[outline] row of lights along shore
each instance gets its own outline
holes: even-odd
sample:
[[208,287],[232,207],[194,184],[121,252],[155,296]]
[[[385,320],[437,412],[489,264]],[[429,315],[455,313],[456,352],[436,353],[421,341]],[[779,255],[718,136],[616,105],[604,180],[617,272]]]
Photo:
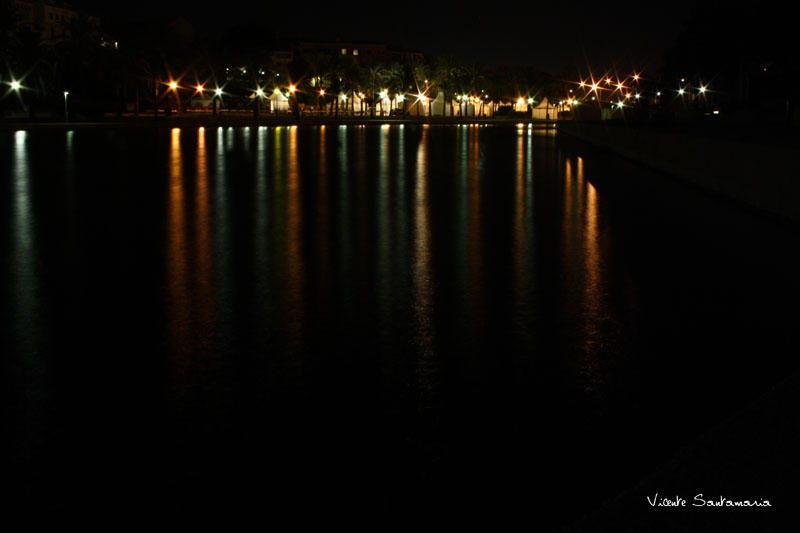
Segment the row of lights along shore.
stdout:
[[[582,91],[584,95],[573,94],[573,90],[569,89],[569,97],[558,102],[559,105],[578,105],[588,99],[600,102],[603,91],[611,91],[607,96],[610,104],[619,108],[641,99],[643,95],[639,85],[643,79],[640,74],[635,73],[622,80],[618,78],[614,80],[609,76],[605,76],[597,80],[593,79],[575,82]],[[709,87],[702,85],[693,89],[687,86],[685,78],[681,78],[679,86],[674,92],[676,97],[687,96],[691,94],[705,96]],[[461,102],[476,104],[488,101],[488,95],[482,94],[478,96],[466,94],[455,94],[455,99]],[[25,87],[17,80],[13,80],[7,83],[12,91],[20,95]],[[536,102],[533,97],[520,97],[515,101],[519,105],[532,105]],[[191,87],[182,87],[174,80],[165,84],[177,95],[179,89],[188,89]],[[427,102],[428,80],[425,80],[426,86],[425,91],[420,91],[415,95],[418,101]],[[223,89],[217,86],[213,91],[213,97],[221,99],[226,94]],[[207,90],[202,83],[190,88],[202,96]],[[65,120],[68,120],[68,108],[67,99],[70,91],[64,91]],[[295,85],[291,84],[286,89],[291,97],[299,90]],[[253,93],[260,99],[266,97],[265,91],[259,87]],[[389,95],[389,90],[384,88],[379,93],[380,98],[385,100]],[[402,103],[407,95],[400,93],[395,95],[395,99]],[[275,88],[272,94],[285,96],[281,88]],[[663,90],[658,90],[653,93],[656,98],[661,98]],[[320,89],[317,94],[323,98],[326,94],[325,89]],[[342,101],[346,101],[348,96],[343,93],[339,95]],[[366,96],[362,92],[357,92],[357,96],[362,99]],[[618,92],[617,101],[612,101],[613,97]]]

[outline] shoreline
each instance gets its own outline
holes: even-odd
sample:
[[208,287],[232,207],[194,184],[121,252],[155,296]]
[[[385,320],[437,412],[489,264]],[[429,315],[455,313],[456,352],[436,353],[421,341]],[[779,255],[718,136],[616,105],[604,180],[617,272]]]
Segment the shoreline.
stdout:
[[262,126],[376,125],[395,124],[458,125],[469,124],[492,125],[505,125],[528,124],[539,129],[556,129],[556,121],[517,117],[404,117],[318,116],[304,116],[297,118],[287,115],[260,115],[254,118],[251,113],[225,113],[216,115],[197,115],[189,114],[153,117],[143,115],[135,116],[110,117],[93,121],[73,121],[9,119],[0,120],[0,129],[51,129],[142,127],[229,127]]

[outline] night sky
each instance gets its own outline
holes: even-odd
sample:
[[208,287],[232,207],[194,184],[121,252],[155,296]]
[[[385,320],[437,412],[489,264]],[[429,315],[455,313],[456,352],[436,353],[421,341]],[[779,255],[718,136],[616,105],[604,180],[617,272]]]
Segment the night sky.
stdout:
[[72,5],[98,14],[102,21],[111,23],[148,16],[169,16],[179,14],[194,24],[200,38],[236,24],[255,22],[274,29],[277,37],[286,39],[378,41],[420,51],[429,56],[449,55],[461,63],[479,62],[490,66],[509,65],[528,65],[551,73],[585,71],[587,64],[651,70],[657,69],[664,53],[675,41],[692,12],[694,1],[681,2],[680,6],[650,3],[641,5],[576,1],[567,5],[557,2],[515,6],[510,2],[484,2],[484,9],[470,8],[464,3],[451,2],[386,4],[379,8],[375,2],[329,2],[320,6],[313,3],[291,2],[264,4],[242,4],[238,7],[227,1],[211,11],[202,4],[141,0],[133,4],[119,4],[96,0],[73,0]]

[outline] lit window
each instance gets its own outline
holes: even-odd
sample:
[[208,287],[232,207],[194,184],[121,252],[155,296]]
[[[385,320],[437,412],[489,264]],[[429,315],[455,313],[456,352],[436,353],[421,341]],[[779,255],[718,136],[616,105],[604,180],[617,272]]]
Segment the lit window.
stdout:
[[353,55],[356,56],[358,55],[358,50],[356,49],[353,50]]
[[344,55],[346,55],[347,51],[346,47],[341,49],[341,54]]

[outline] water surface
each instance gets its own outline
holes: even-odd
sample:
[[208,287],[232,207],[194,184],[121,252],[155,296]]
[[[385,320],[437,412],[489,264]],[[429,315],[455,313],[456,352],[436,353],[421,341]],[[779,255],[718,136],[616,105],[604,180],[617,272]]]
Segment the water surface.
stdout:
[[93,504],[123,513],[139,506],[171,512],[258,511],[393,521],[397,519],[520,518],[551,528],[569,522],[636,481],[699,433],[751,399],[795,366],[798,236],[773,224],[620,160],[558,142],[553,132],[522,127],[460,126],[330,126],[0,132],[0,334],[4,355],[9,468],[20,506],[60,513]]

